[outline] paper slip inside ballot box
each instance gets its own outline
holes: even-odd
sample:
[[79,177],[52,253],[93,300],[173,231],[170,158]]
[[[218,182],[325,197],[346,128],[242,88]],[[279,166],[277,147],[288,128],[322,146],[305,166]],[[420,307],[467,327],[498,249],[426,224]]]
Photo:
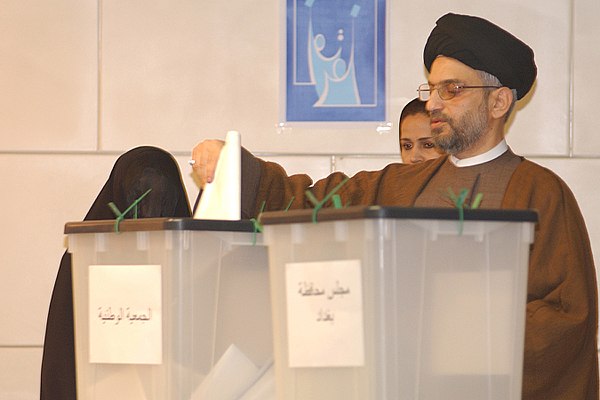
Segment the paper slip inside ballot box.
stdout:
[[213,182],[205,185],[200,201],[194,216],[195,219],[241,220],[241,143],[239,131],[229,131],[227,134],[224,147],[222,149],[216,168]]
[[253,385],[257,383],[264,374],[264,370],[258,367],[243,353],[232,343],[206,377],[194,393],[192,397],[193,400],[238,400]]

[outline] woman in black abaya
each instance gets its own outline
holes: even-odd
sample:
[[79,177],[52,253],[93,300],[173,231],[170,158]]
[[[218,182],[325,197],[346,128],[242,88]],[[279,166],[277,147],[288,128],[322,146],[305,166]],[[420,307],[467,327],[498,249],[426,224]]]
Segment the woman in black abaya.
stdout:
[[[146,146],[133,149],[125,153],[118,158],[108,179],[84,219],[89,220],[100,220],[117,218],[107,204],[113,202],[119,210],[124,211],[150,188],[151,192],[138,203],[138,218],[163,217],[191,217],[190,207],[177,163],[169,153],[155,147]],[[73,310],[71,272],[71,255],[66,251],[61,260],[50,303],[45,336],[41,372],[41,400],[76,400],[76,394]]]

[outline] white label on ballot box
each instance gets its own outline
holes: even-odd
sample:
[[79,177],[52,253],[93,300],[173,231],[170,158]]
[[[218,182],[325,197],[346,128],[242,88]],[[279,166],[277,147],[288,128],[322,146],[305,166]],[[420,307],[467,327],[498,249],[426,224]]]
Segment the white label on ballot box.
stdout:
[[162,314],[161,265],[89,265],[89,350],[91,363],[131,364],[162,364]]
[[286,289],[289,367],[351,367],[364,365],[363,318],[361,274],[361,260],[338,260],[316,262],[286,263]]

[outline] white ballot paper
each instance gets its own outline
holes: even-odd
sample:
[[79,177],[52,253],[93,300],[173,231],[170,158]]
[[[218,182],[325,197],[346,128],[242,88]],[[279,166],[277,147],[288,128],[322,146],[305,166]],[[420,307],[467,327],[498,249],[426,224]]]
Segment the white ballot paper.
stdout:
[[[269,376],[266,372],[272,364],[259,369],[254,363],[233,344],[232,344],[214,366],[192,396],[192,400],[237,400],[243,398],[248,391],[252,392],[245,398],[259,400],[263,395],[265,399],[274,398],[274,386],[270,381]],[[256,385],[256,389],[251,389]]]
[[272,360],[262,367],[258,374],[259,376],[256,382],[240,397],[236,400],[276,400],[275,378],[273,361]]
[[216,168],[213,182],[205,185],[200,201],[194,216],[195,219],[241,220],[241,143],[239,131],[228,131],[226,137],[225,144],[221,152]]

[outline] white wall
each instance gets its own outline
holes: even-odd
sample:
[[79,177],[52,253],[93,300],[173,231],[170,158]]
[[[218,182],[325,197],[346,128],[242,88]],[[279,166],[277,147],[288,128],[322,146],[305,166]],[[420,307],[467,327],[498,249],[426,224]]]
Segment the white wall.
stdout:
[[363,169],[375,169],[397,159],[396,118],[405,102],[416,95],[416,87],[425,80],[421,56],[426,37],[439,16],[449,11],[477,14],[499,23],[533,46],[540,73],[535,89],[521,104],[507,138],[515,151],[552,168],[570,184],[586,217],[596,259],[600,250],[600,209],[594,175],[600,164],[600,142],[593,119],[600,80],[595,68],[600,64],[600,28],[596,22],[600,9],[598,0],[478,0],[389,0],[388,21],[389,120],[395,124],[391,134],[379,134],[370,126],[336,128],[295,126],[278,133],[282,18],[282,1],[122,0],[0,0],[0,206],[5,220],[0,236],[0,300],[0,399],[38,399],[40,357],[48,303],[64,242],[62,231],[65,221],[81,220],[107,176],[118,155],[131,147],[150,143],[174,152],[183,169],[190,198],[197,194],[186,164],[190,147],[205,137],[222,137],[231,128],[242,132],[244,146],[281,163],[291,172],[307,171],[317,179],[335,168],[351,173]]

